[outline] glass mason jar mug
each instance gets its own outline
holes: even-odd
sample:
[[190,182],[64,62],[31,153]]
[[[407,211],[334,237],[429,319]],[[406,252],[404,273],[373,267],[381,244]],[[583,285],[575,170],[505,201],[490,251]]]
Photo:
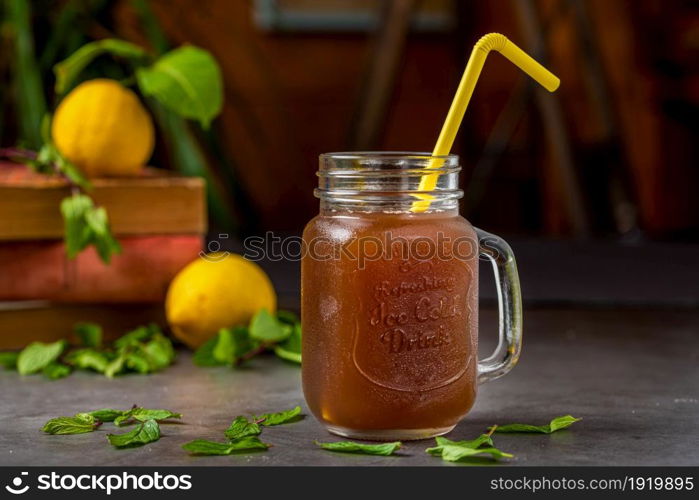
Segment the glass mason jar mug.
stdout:
[[[304,393],[310,410],[330,432],[349,437],[379,440],[420,439],[447,433],[467,414],[475,400],[477,384],[505,375],[515,364],[520,353],[522,316],[520,291],[515,259],[509,246],[502,239],[473,227],[458,212],[458,201],[464,193],[458,189],[458,156],[435,157],[424,153],[329,153],[320,156],[319,187],[314,192],[320,200],[320,214],[307,224],[303,236],[305,251],[302,261],[302,372]],[[499,297],[499,343],[494,353],[485,360],[477,360],[478,330],[478,256],[487,257],[493,264]],[[435,187],[428,192],[419,190],[423,175],[438,175]],[[415,201],[429,194],[430,204],[417,211]],[[440,167],[427,169],[436,159]]]

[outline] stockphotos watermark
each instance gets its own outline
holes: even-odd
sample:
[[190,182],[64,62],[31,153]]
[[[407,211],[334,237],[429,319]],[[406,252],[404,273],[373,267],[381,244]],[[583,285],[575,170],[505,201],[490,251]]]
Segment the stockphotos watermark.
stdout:
[[35,482],[31,483],[32,479],[27,471],[23,471],[17,476],[13,477],[5,487],[6,491],[14,495],[22,495],[31,490],[48,491],[72,491],[77,490],[86,491],[103,492],[109,495],[118,491],[147,491],[158,490],[163,491],[188,490],[192,489],[192,476],[188,474],[162,474],[158,472],[135,474],[126,472],[107,474],[76,474],[51,472],[50,474],[41,474],[35,477]]
[[[289,261],[296,262],[306,258],[318,261],[336,261],[357,262],[357,269],[365,269],[367,263],[377,261],[432,261],[436,260],[445,261],[458,260],[467,261],[486,255],[490,258],[500,258],[498,238],[487,236],[478,240],[470,236],[455,237],[440,231],[430,236],[407,237],[387,231],[377,235],[367,235],[338,239],[327,236],[318,236],[308,239],[297,236],[281,236],[269,231],[263,236],[249,236],[243,242],[243,256],[250,261]],[[209,241],[206,252],[199,253],[203,259],[215,262],[225,259],[229,253],[221,250],[221,239],[227,239],[229,235],[219,235],[219,239]]]

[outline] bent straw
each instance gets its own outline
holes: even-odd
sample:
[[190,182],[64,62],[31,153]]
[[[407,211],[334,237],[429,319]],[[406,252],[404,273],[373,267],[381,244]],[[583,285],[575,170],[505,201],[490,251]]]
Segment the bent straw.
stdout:
[[[561,83],[559,79],[518,47],[502,34],[496,33],[491,33],[483,36],[475,45],[472,52],[432,154],[433,157],[442,157],[449,154],[465,112],[486,59],[490,51],[494,50],[499,52],[540,84],[550,92],[555,91]],[[419,187],[420,192],[413,195],[420,199],[412,203],[411,212],[422,212],[428,209],[433,196],[424,192],[433,190],[436,186],[439,173],[422,175]],[[426,168],[438,168],[444,162],[434,158]]]

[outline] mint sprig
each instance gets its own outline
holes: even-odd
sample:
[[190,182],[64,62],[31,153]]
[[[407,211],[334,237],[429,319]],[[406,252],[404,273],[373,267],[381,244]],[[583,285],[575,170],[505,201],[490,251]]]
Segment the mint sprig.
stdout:
[[301,410],[300,406],[297,406],[289,410],[273,413],[269,413],[253,416],[253,420],[264,426],[274,426],[298,421],[302,419]]
[[265,351],[273,350],[277,356],[283,359],[301,364],[301,325],[295,314],[287,311],[278,311],[275,317],[263,308],[252,318],[248,326],[238,326],[222,329],[214,336],[197,349],[193,356],[194,363],[199,366],[239,366]]

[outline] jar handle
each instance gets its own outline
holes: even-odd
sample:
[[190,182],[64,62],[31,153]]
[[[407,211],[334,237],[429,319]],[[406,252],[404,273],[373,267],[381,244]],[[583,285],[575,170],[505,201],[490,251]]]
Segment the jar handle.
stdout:
[[499,308],[499,337],[498,346],[492,354],[478,363],[478,382],[481,383],[496,379],[508,373],[517,362],[520,354],[522,341],[522,313],[521,292],[515,257],[509,245],[501,238],[476,228],[477,235],[479,242],[479,255],[491,261],[495,277]]

